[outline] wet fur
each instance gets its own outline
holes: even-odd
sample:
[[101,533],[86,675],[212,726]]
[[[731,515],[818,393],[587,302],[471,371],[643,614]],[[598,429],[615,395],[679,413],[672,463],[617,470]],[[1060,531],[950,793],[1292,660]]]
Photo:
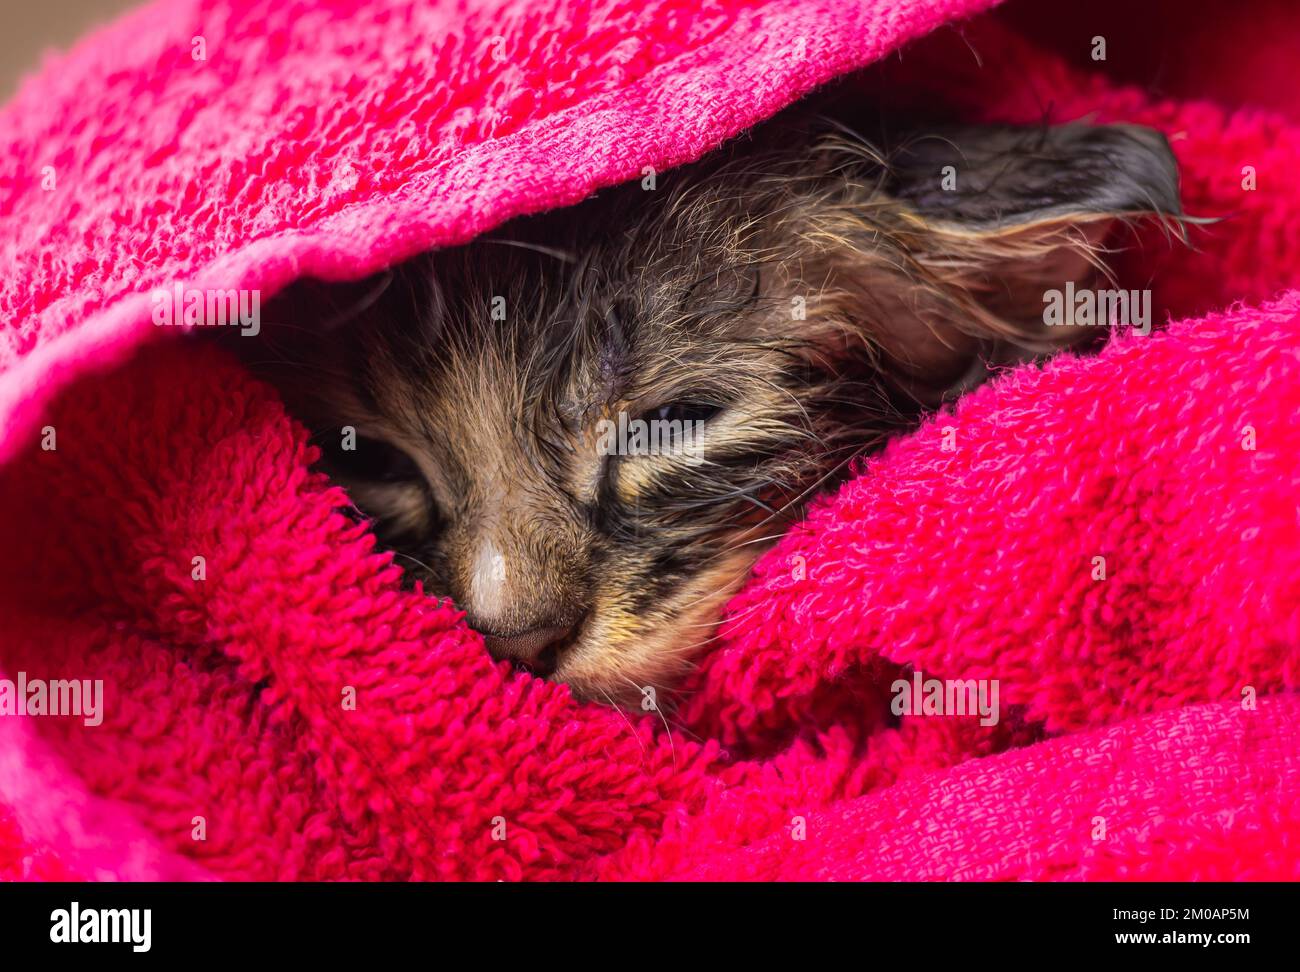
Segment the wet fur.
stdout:
[[[1179,216],[1176,173],[1162,137],[1126,128],[962,129],[903,139],[881,150],[841,128],[802,119],[747,139],[697,164],[659,175],[654,191],[635,183],[607,191],[574,208],[520,221],[465,247],[430,254],[356,287],[300,284],[268,315],[297,325],[269,330],[256,360],[325,449],[324,464],[348,489],[359,511],[429,593],[452,596],[474,626],[489,636],[578,624],[552,675],[586,698],[637,702],[646,686],[670,687],[709,641],[722,609],[760,554],[860,457],[984,376],[989,363],[1021,359],[1095,336],[1086,329],[1042,327],[1042,289],[1090,281],[1105,265],[1103,244],[1119,219]],[[598,420],[649,415],[675,403],[719,412],[709,420],[702,463],[679,456],[601,456],[595,447]],[[967,188],[952,194],[938,188],[942,166],[952,163]],[[338,449],[345,425],[361,436],[354,454]],[[504,298],[505,320],[493,320],[493,298]]]

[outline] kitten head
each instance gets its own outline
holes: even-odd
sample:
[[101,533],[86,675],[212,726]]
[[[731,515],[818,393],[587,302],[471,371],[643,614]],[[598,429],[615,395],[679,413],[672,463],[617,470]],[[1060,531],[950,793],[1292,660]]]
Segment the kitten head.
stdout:
[[581,697],[629,701],[670,684],[708,642],[721,611],[760,553],[860,456],[962,386],[1006,348],[1043,352],[1086,335],[1042,326],[1042,290],[1092,278],[1106,233],[1126,214],[1178,212],[1175,166],[1162,138],[1144,129],[1069,127],[1041,131],[963,130],[912,141],[885,158],[851,136],[802,140],[800,148],[742,146],[660,177],[660,187],[622,186],[572,209],[516,222],[490,238],[430,255],[353,289],[303,283],[280,300],[278,316],[299,326],[266,333],[275,361],[265,368],[324,451],[323,464],[426,591],[452,597],[495,655],[571,685]]

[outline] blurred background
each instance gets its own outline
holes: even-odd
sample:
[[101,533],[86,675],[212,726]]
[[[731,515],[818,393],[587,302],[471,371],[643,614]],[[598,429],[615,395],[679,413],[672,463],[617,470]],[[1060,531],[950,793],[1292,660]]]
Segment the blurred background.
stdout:
[[115,18],[121,11],[143,4],[142,0],[23,0],[0,0],[0,101],[8,100],[17,88],[20,78],[38,67],[44,53],[51,49],[66,49],[91,27]]

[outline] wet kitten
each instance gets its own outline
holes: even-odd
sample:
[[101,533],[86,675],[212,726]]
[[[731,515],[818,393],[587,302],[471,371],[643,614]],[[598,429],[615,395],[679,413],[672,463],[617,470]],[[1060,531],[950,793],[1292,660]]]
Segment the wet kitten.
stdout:
[[637,183],[607,191],[570,209],[518,221],[468,246],[434,253],[354,288],[298,285],[269,317],[298,323],[267,336],[260,363],[324,450],[323,463],[427,592],[452,597],[495,655],[570,685],[581,698],[636,700],[644,687],[670,685],[707,643],[723,608],[760,554],[862,455],[985,375],[987,363],[1020,359],[1096,336],[1096,329],[1043,326],[1043,291],[1094,280],[1111,230],[1125,217],[1179,218],[1176,168],[1162,135],[1136,127],[979,128],[908,138],[884,155],[857,137],[810,123],[774,129],[659,177],[654,190]]

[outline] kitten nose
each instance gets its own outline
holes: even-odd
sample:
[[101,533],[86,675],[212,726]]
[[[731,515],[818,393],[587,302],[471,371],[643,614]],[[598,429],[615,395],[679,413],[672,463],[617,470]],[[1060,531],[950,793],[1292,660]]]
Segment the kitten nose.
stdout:
[[485,643],[492,657],[498,660],[509,660],[541,677],[546,677],[553,674],[558,664],[560,655],[571,639],[578,626],[576,622],[572,624],[537,628],[510,635],[485,635]]

